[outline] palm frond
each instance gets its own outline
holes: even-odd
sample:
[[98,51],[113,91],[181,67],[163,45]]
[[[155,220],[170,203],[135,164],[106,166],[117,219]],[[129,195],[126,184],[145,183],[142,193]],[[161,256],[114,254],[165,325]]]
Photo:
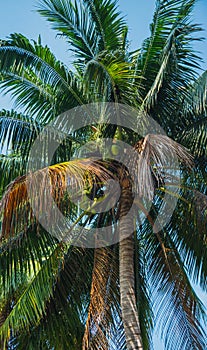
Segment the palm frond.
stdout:
[[63,3],[61,0],[43,0],[39,2],[39,13],[48,19],[48,21],[52,23],[53,28],[66,37],[79,61],[83,63],[83,61],[87,62],[94,58],[101,50],[113,50],[123,46],[123,34],[126,30],[126,25],[123,19],[117,11],[116,1],[107,0],[99,1],[90,1],[84,0],[78,1],[74,0],[72,1],[68,0]]
[[28,39],[20,34],[13,34],[10,39],[0,47],[0,67],[2,76],[1,81],[1,88],[3,91],[10,92],[16,100],[16,105],[24,108],[25,112],[35,114],[43,121],[47,121],[61,112],[84,102],[79,98],[78,85],[73,74],[67,70],[63,64],[55,59],[54,55],[50,51],[48,47],[44,47],[37,42],[32,45]]
[[114,102],[127,103],[130,105],[134,103],[133,99],[136,89],[134,66],[131,62],[127,61],[122,52],[117,50],[112,53],[108,53],[108,51],[104,51],[94,59],[88,62],[85,68],[84,77],[87,90],[93,89],[91,95],[94,102],[94,97],[102,101],[104,100],[108,102],[112,101]]
[[86,7],[82,1],[78,1],[74,0],[72,1],[68,0],[64,2],[60,0],[40,0],[39,3],[39,8],[38,12],[45,17],[48,21],[52,23],[53,28],[66,37],[76,55],[81,61],[85,60],[87,61],[94,57],[98,50],[99,38],[96,32],[95,24],[91,21]]
[[188,279],[183,261],[179,255],[172,240],[167,232],[163,232],[156,235],[152,235],[150,239],[148,248],[150,261],[150,254],[152,259],[149,266],[150,281],[154,289],[154,296],[157,319],[162,330],[162,336],[165,340],[165,346],[169,349],[188,349],[192,348],[197,349],[201,349],[205,348],[205,333],[199,321],[205,314],[203,306],[191,286],[189,279]]
[[153,24],[151,26],[151,37],[144,42],[142,51],[138,58],[137,69],[141,78],[139,81],[139,92],[145,102],[143,105],[155,120],[159,122],[166,131],[172,133],[172,129],[177,129],[179,124],[182,126],[179,110],[182,109],[182,102],[186,97],[188,85],[197,78],[200,59],[193,50],[192,46],[193,40],[201,40],[200,38],[196,38],[195,34],[202,30],[200,27],[191,23],[191,15],[195,0],[184,1],[180,0],[174,1],[163,1],[159,0],[157,3]]
[[[55,286],[53,295],[46,306],[44,315],[37,327],[33,328],[30,334],[24,333],[18,335],[17,340],[20,344],[24,344],[25,348],[31,349],[33,345],[34,346],[36,338],[36,347],[42,348],[44,349],[48,347],[52,348],[54,347],[62,350],[67,349],[81,349],[82,338],[84,333],[84,326],[86,315],[86,311],[88,304],[88,297],[90,292],[91,276],[93,265],[93,251],[88,249],[86,250],[74,247],[70,247],[64,258],[64,262]],[[60,329],[59,335],[57,338],[57,329]]]
[[25,280],[25,276],[30,279],[42,264],[44,260],[48,258],[56,246],[57,240],[47,233],[42,229],[37,229],[37,225],[29,226],[26,232],[19,232],[19,234],[12,238],[6,241],[1,242],[0,249],[0,269],[2,278],[1,279],[1,285],[5,295],[11,295],[17,289],[18,285],[21,281],[21,279]]
[[[182,256],[188,273],[194,283],[199,284],[203,290],[207,291],[207,285],[206,281],[207,275],[207,250],[206,227],[207,219],[206,215],[207,201],[206,192],[204,194],[194,188],[183,191],[182,196],[187,200],[188,206],[180,201],[179,200],[174,214],[171,225],[173,232],[173,239],[177,249]],[[188,219],[183,220],[184,216]]]
[[165,135],[155,134],[149,134],[144,138],[137,142],[134,147],[138,153],[137,157],[133,159],[130,163],[133,162],[133,166],[132,168],[134,172],[133,176],[135,177],[135,183],[137,187],[137,193],[141,198],[152,199],[154,195],[155,187],[155,178],[158,184],[165,183],[166,177],[171,175],[167,173],[167,169],[174,171],[179,169],[175,169],[175,167],[179,167],[179,161],[188,167],[192,168],[192,157],[184,147]]
[[37,325],[44,313],[46,303],[53,294],[53,288],[54,284],[58,277],[60,268],[63,263],[64,249],[63,244],[59,244],[48,259],[44,263],[41,268],[36,275],[32,278],[23,294],[20,297],[15,303],[9,315],[3,324],[0,329],[0,335],[1,339],[5,342],[9,339],[10,335],[10,328],[13,332],[17,333],[29,328],[31,324]]
[[123,18],[117,10],[117,0],[83,0],[91,16],[91,19],[95,25],[96,30],[99,36],[99,51],[110,50],[114,51],[118,49],[123,48],[123,36],[126,31],[126,26],[125,22]]
[[88,311],[88,317],[86,323],[85,333],[83,339],[83,349],[97,349],[98,346],[105,348],[116,346],[114,342],[114,335],[116,331],[116,326],[113,318],[117,319],[120,312],[119,302],[118,279],[117,262],[118,255],[116,252],[116,247],[107,247],[105,248],[99,248],[95,250],[94,261],[90,298],[90,303]]
[[[199,78],[200,58],[192,46],[202,28],[192,22],[193,8],[197,0],[157,0],[150,37],[144,41],[141,51],[128,52],[127,29],[126,22],[119,12],[116,0],[38,0],[38,11],[69,44],[74,54],[74,72],[58,61],[47,46],[43,46],[39,37],[37,41],[31,41],[21,34],[14,33],[6,40],[0,41],[0,91],[11,94],[16,104],[26,114],[4,111],[0,111],[0,195],[0,335],[0,348],[79,350],[99,349],[122,350],[127,348],[128,330],[134,321],[132,333],[145,350],[152,347],[152,329],[157,323],[166,348],[170,350],[202,350],[207,347],[205,330],[201,326],[206,319],[204,307],[192,287],[192,282],[207,290],[207,206],[206,107],[207,75],[206,70]],[[118,103],[137,108],[134,116],[123,114],[136,122],[139,111],[147,113],[162,126],[168,136],[160,134],[160,128],[146,125],[144,116],[142,126],[149,131],[142,139],[132,130],[119,126]],[[81,146],[91,140],[97,140],[97,150],[102,147],[100,139],[109,137],[135,144],[132,158],[125,148],[119,162],[110,158],[113,149],[99,159]],[[76,130],[75,123],[79,105],[84,105],[83,117],[91,124],[93,112],[85,105],[90,102],[115,102],[117,124],[102,123],[103,110],[94,110],[102,126],[86,126]],[[93,245],[101,241],[98,229],[108,227],[108,237],[114,237],[116,224],[120,223],[121,235],[133,224],[138,231],[117,245],[95,249],[82,248],[81,244],[91,242],[90,228],[94,230]],[[114,207],[103,213],[95,209],[102,207],[107,181],[112,179],[118,181],[122,191]],[[179,200],[164,229],[156,229],[167,194]],[[32,144],[44,128],[43,144],[27,158]],[[138,209],[126,217],[133,202],[132,186],[138,196],[133,200]],[[126,287],[128,281],[132,289],[131,312]],[[196,167],[192,170],[193,162],[187,148],[194,154]],[[61,144],[52,156],[54,141]],[[26,173],[27,161],[33,171]],[[144,204],[152,206],[148,213]],[[62,114],[73,108],[75,112]],[[63,119],[54,118],[61,113]],[[82,160],[81,154],[89,157]],[[66,224],[61,223],[62,216]]]
[[182,143],[183,144],[190,149],[190,150],[194,156],[198,158],[202,157],[206,157],[207,135],[207,116],[203,115],[202,115],[196,119],[191,121],[190,125],[186,126],[184,130],[180,133],[180,137],[179,137]]
[[[180,60],[184,59],[183,55],[187,46],[184,40],[188,38],[187,43],[189,39],[188,35],[200,30],[196,25],[189,26],[189,19],[196,0],[190,0],[186,1],[180,0],[172,1],[158,0],[156,3],[156,9],[154,15],[153,23],[151,25],[151,36],[144,42],[142,54],[140,56],[138,62],[142,73],[142,77],[145,77],[150,80],[146,83],[150,86],[153,83],[160,68],[160,59],[168,44],[173,38],[175,47],[180,48]],[[192,63],[194,56],[192,53]],[[191,75],[193,73],[187,72]],[[190,66],[190,60],[189,62],[189,68]],[[192,36],[190,39],[193,40]]]
[[189,148],[192,150],[193,154],[197,157],[202,157],[206,155],[205,148],[206,150],[206,116],[207,94],[207,72],[205,71],[202,75],[189,86],[186,96],[183,101],[182,109],[183,117],[184,115],[183,122],[184,120],[183,128],[180,130],[179,135],[180,140]]
[[1,187],[0,193],[0,197],[2,197],[2,195],[6,189],[7,187],[15,178],[24,174],[26,170],[27,162],[24,161],[26,160],[22,158],[21,154],[12,153],[10,154],[4,155],[0,155],[0,189]]
[[32,143],[37,136],[41,130],[40,124],[32,117],[18,113],[13,110],[9,111],[3,110],[0,113],[0,136],[1,142],[0,149],[2,154],[17,153],[21,152],[21,155],[24,156],[29,153],[27,150],[31,147]]
[[196,115],[198,115],[206,113],[207,99],[207,71],[204,71],[192,85],[190,85],[188,93],[183,103],[184,104],[183,109],[183,110],[187,115],[190,111],[192,113],[196,113]]
[[[0,203],[0,208],[3,213],[2,228],[2,238],[13,236],[19,232],[24,231],[25,225],[31,224],[36,221],[35,216],[36,215],[39,219],[46,212],[47,222],[50,222],[51,218],[56,219],[53,203],[47,199],[51,197],[60,209],[61,205],[69,187],[69,200],[71,195],[73,200],[76,197],[83,201],[85,194],[84,190],[92,190],[95,184],[101,184],[109,179],[114,177],[112,170],[106,167],[110,165],[106,162],[93,161],[93,159],[83,159],[57,164],[16,179],[10,184]],[[71,205],[67,201],[66,212],[70,214]],[[35,211],[35,215],[32,210],[31,203]],[[30,191],[30,199],[28,194]]]
[[145,247],[145,241],[142,236],[140,230],[136,233],[135,238],[135,286],[137,306],[139,317],[141,331],[143,344],[143,349],[152,349],[152,337],[153,323],[154,315],[153,315],[150,290],[148,283],[147,268],[146,270],[147,263],[145,260],[145,256],[146,252]]

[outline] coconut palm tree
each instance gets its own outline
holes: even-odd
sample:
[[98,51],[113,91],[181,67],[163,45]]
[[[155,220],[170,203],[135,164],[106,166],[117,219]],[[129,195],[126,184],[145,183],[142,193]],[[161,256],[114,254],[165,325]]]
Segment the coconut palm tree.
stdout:
[[[116,0],[39,0],[39,11],[59,34],[65,38],[74,54],[73,68],[69,68],[57,60],[48,47],[42,45],[40,36],[37,41],[31,41],[21,34],[11,34],[9,40],[1,40],[0,53],[1,90],[11,94],[22,113],[2,110],[0,118],[1,152],[1,207],[2,217],[1,228],[0,267],[1,271],[0,328],[1,348],[34,349],[146,349],[152,348],[152,332],[154,323],[159,325],[166,349],[205,349],[205,333],[200,322],[206,318],[204,308],[192,286],[192,281],[199,284],[206,291],[207,260],[206,255],[206,136],[206,72],[200,73],[200,59],[191,46],[201,28],[191,22],[191,16],[196,0],[157,1],[150,36],[144,42],[141,48],[131,53],[127,35],[127,24],[118,11]],[[152,118],[164,129],[166,135],[149,134],[144,137],[126,127],[120,125],[118,118],[116,125],[99,120],[96,124],[68,133],[50,160],[48,144],[56,138],[55,123],[57,115],[94,102],[120,104]],[[114,235],[114,227],[119,223],[119,243],[95,248],[88,248],[59,239],[45,230],[36,218],[46,211],[48,223],[52,218],[53,212],[46,201],[40,204],[35,215],[31,208],[28,193],[30,174],[26,174],[29,155],[33,165],[37,160],[43,165],[31,174],[35,192],[39,188],[45,193],[50,192],[57,206],[71,224],[70,231],[75,231],[76,227],[95,229],[109,224],[110,235]],[[95,140],[99,146],[101,138],[114,138],[114,143],[108,153],[117,153],[117,139],[133,146],[135,157],[125,164],[118,162],[108,155],[97,159],[91,151],[84,159],[79,151],[84,143]],[[93,211],[101,197],[108,180],[117,180],[122,190],[119,199],[113,208],[99,214]],[[175,155],[181,164],[181,183],[177,191],[170,190],[163,172],[169,155]],[[177,205],[171,218],[163,228],[155,229],[165,193],[178,197]],[[45,137],[42,152],[31,158],[32,144],[46,127],[53,126]],[[82,209],[73,203],[74,193],[83,197],[83,193],[93,201],[92,208]],[[129,212],[133,202],[133,179],[126,165],[130,166],[138,180],[136,186],[139,195],[135,202],[134,212]],[[144,204],[148,201],[153,201],[150,210],[146,212]],[[71,128],[74,121],[64,120]],[[194,167],[189,153],[186,147],[194,157]]]

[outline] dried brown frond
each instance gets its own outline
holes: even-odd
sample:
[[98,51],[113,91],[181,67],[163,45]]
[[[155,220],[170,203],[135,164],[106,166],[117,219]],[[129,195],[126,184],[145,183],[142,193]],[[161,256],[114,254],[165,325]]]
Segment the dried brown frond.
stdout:
[[90,298],[90,302],[84,336],[82,350],[95,349],[97,345],[104,349],[108,348],[107,330],[109,330],[112,320],[111,307],[110,308],[111,302],[115,303],[119,300],[115,300],[111,289],[115,290],[114,285],[116,285],[118,278],[118,265],[116,259],[118,258],[118,254],[116,254],[115,247],[105,247],[101,248],[97,248],[95,251],[94,260],[94,264]]
[[113,176],[113,170],[107,162],[99,161],[95,161],[92,159],[81,159],[54,165],[48,167],[18,178],[13,181],[8,187],[0,203],[0,210],[3,216],[2,225],[2,231],[1,238],[7,238],[27,229],[28,226],[34,223],[35,219],[32,207],[35,208],[35,215],[39,217],[47,212],[47,220],[56,219],[51,215],[54,215],[54,204],[60,208],[65,196],[68,195],[69,199],[66,203],[68,207],[66,211],[69,211],[70,199],[83,195],[84,189],[88,189],[93,188],[94,184],[101,185]]
[[140,140],[135,144],[134,148],[137,152],[137,157],[134,157],[130,162],[134,172],[133,176],[136,180],[135,184],[137,187],[138,195],[145,198],[150,200],[153,198],[156,184],[164,183],[166,179],[172,179],[173,176],[176,176],[176,171],[180,170],[180,164],[192,169],[193,164],[192,157],[187,150],[187,149],[167,136],[158,134],[148,134],[146,137]]

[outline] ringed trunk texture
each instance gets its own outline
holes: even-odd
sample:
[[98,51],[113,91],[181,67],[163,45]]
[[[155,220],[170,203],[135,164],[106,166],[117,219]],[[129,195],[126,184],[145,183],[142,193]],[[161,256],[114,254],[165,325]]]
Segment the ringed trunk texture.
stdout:
[[143,350],[140,326],[137,307],[136,303],[135,290],[134,261],[134,251],[133,228],[133,216],[129,212],[133,199],[131,188],[129,180],[125,179],[121,182],[122,188],[122,192],[120,200],[120,226],[119,261],[120,290],[121,305],[122,315],[122,319],[125,331],[127,350]]

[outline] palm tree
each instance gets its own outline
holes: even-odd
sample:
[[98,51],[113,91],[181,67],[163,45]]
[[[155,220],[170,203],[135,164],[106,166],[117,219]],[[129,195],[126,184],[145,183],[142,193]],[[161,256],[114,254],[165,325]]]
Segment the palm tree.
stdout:
[[[131,53],[127,39],[127,24],[117,9],[116,0],[40,0],[39,11],[51,24],[53,28],[67,40],[74,55],[72,71],[56,59],[47,46],[43,46],[40,38],[32,42],[20,34],[12,34],[9,39],[0,43],[1,90],[11,94],[22,113],[2,110],[0,118],[1,154],[1,190],[4,194],[1,201],[2,221],[0,267],[1,271],[0,328],[1,348],[35,349],[149,349],[153,345],[151,337],[154,321],[160,326],[166,349],[205,349],[205,334],[200,321],[206,317],[203,306],[193,289],[191,281],[199,283],[206,292],[207,261],[206,256],[206,119],[206,71],[199,75],[201,60],[192,49],[192,42],[199,39],[195,36],[201,29],[190,21],[195,0],[157,1],[150,37],[145,40],[141,49]],[[71,223],[71,231],[77,226],[95,228],[110,224],[112,236],[116,222],[120,223],[120,242],[107,247],[88,249],[59,240],[46,231],[36,219],[29,204],[26,170],[32,144],[44,128],[51,124],[55,127],[56,116],[67,111],[94,102],[99,103],[108,102],[127,106],[144,115],[148,115],[161,125],[167,136],[146,135],[144,139],[124,126],[101,123],[69,133],[55,153],[48,168],[43,168],[49,159],[48,144],[56,136],[53,128],[47,136],[42,154],[37,155],[43,167],[33,173],[34,184],[45,190],[48,186],[45,175],[48,171],[51,184],[49,188],[58,207]],[[133,202],[132,179],[126,167],[108,156],[97,160],[91,153],[85,160],[78,156],[78,151],[85,142],[108,137],[126,142],[134,147],[137,157],[130,159],[135,174],[138,174],[138,198],[135,211],[128,215]],[[121,193],[118,203],[106,213],[98,214],[73,204],[67,189],[67,178],[73,179],[73,190],[84,192],[96,203],[102,192],[107,180],[115,179],[120,183]],[[165,167],[168,154],[175,154],[181,163],[182,183],[177,192],[170,191],[158,166]],[[177,206],[169,222],[159,231],[154,228],[166,192],[179,197]],[[143,202],[153,199],[149,213],[145,212]],[[195,167],[191,168],[191,158],[185,147],[193,154]],[[45,211],[47,203],[41,203],[40,213]],[[141,209],[147,217],[139,224],[142,217]],[[47,209],[49,221],[53,212]],[[129,227],[133,227],[133,234],[128,234]]]

